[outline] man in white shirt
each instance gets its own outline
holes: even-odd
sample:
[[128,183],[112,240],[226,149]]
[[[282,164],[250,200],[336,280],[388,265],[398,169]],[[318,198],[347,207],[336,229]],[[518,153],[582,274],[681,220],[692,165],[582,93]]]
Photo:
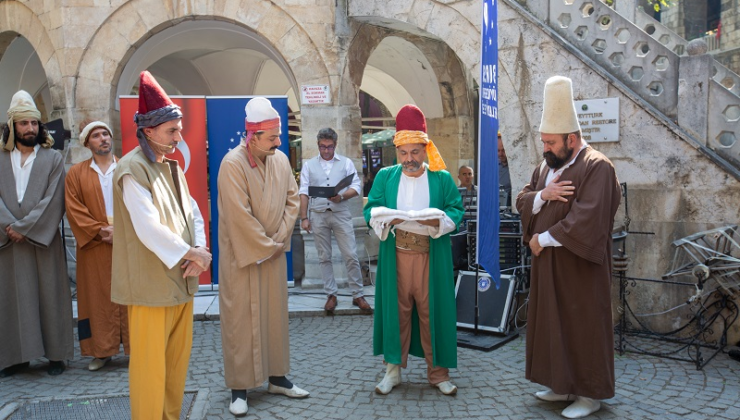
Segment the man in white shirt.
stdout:
[[62,155],[50,148],[54,142],[41,122],[41,115],[30,95],[22,90],[13,96],[8,114],[8,123],[3,129],[0,156],[0,265],[4,274],[0,277],[0,336],[4,342],[0,349],[0,377],[10,376],[29,366],[30,361],[45,356],[50,362],[48,369],[50,375],[60,375],[65,369],[64,360],[73,358],[73,327],[71,294],[67,271],[66,259],[59,227],[64,211],[64,167]]
[[180,414],[192,344],[193,296],[198,291],[198,276],[210,267],[211,255],[206,246],[203,219],[197,205],[190,195],[184,173],[176,161],[165,157],[175,152],[178,143],[182,141],[182,112],[170,99],[149,72],[145,71],[140,75],[139,110],[135,116],[139,145],[120,160],[114,174],[114,215],[116,226],[113,238],[113,271],[111,300],[128,307],[130,342],[129,380],[132,419],[178,419]]
[[87,368],[93,372],[101,369],[119,350],[122,343],[125,354],[129,354],[129,341],[127,307],[111,302],[111,286],[113,235],[113,176],[116,165],[112,142],[112,131],[102,120],[82,124],[80,143],[92,151],[92,157],[71,167],[65,181],[65,203],[68,221],[76,239],[76,268],[78,311],[78,336],[82,355],[94,357]]
[[[302,229],[313,233],[318,255],[327,301],[324,309],[331,314],[336,308],[338,291],[332,264],[332,246],[331,235],[333,231],[346,266],[349,287],[353,297],[352,304],[368,312],[372,309],[363,296],[363,286],[360,266],[356,250],[356,242],[348,200],[361,194],[360,181],[353,163],[350,159],[335,153],[337,142],[337,134],[332,128],[324,128],[319,131],[317,138],[319,156],[308,160],[302,167],[300,179],[301,183],[299,192],[301,201],[300,216]],[[309,186],[333,187],[348,176],[352,176],[352,183],[331,198],[309,197]]]

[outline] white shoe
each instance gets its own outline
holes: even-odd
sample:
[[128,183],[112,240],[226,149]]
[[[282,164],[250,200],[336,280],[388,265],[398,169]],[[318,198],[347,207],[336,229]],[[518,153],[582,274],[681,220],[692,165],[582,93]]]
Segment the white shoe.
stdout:
[[434,385],[445,395],[455,395],[457,392],[457,387],[450,381],[444,381]]
[[309,397],[310,393],[300,388],[295,385],[289,389],[271,384],[268,384],[268,393],[275,394],[280,394],[285,395],[291,398],[304,398]]
[[245,416],[248,411],[248,407],[246,399],[237,398],[236,400],[230,403],[229,409],[230,413],[236,416]]
[[536,398],[545,401],[552,402],[571,401],[575,401],[577,397],[572,394],[557,394],[550,390],[540,391],[535,393]]
[[600,401],[584,397],[577,396],[575,402],[562,411],[561,416],[571,419],[575,419],[585,417],[599,410],[601,407]]
[[106,357],[108,358],[99,359],[101,358],[95,358],[89,363],[88,367],[89,371],[96,371],[100,369],[106,365],[111,359],[111,357]]
[[401,380],[400,366],[395,364],[387,363],[387,370],[385,375],[382,381],[375,387],[375,392],[382,395],[386,395],[390,393],[394,387],[400,384]]

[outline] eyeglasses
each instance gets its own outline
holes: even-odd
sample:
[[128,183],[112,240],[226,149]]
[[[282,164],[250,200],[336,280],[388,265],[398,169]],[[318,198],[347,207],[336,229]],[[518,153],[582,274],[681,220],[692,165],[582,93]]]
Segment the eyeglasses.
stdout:
[[333,145],[328,146],[320,145],[318,146],[320,150],[332,151],[335,150],[335,146]]

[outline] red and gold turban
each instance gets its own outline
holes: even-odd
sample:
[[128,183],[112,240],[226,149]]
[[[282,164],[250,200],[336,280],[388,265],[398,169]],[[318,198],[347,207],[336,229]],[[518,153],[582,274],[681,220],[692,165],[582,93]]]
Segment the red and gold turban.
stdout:
[[432,172],[446,169],[446,166],[437,148],[429,137],[428,139],[425,117],[422,111],[414,105],[405,105],[398,113],[396,119],[396,132],[393,142],[396,147],[408,144],[422,144],[426,145],[427,157],[429,161],[429,168]]

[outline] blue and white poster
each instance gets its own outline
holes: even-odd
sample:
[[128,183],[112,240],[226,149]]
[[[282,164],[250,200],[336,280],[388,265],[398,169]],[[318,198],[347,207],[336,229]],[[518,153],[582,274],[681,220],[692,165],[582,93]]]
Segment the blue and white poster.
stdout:
[[477,261],[491,276],[497,288],[500,287],[499,235],[500,218],[499,213],[499,192],[497,143],[497,136],[499,124],[498,117],[497,84],[498,45],[497,34],[497,11],[496,0],[483,0],[482,22],[480,104],[479,127],[479,159],[478,164],[479,178],[477,224],[478,232]]
[[[218,238],[218,193],[217,182],[220,165],[223,158],[229,151],[238,146],[245,135],[245,107],[247,103],[253,96],[245,96],[241,97],[206,97],[208,141],[208,167],[211,207],[211,228],[212,238]],[[288,108],[287,97],[281,96],[267,96],[269,100],[280,116],[281,120],[281,143],[280,150],[289,156],[288,125]],[[213,283],[219,283],[218,268],[218,239],[212,241],[213,267]],[[293,281],[292,252],[286,253],[287,263],[288,281]]]

